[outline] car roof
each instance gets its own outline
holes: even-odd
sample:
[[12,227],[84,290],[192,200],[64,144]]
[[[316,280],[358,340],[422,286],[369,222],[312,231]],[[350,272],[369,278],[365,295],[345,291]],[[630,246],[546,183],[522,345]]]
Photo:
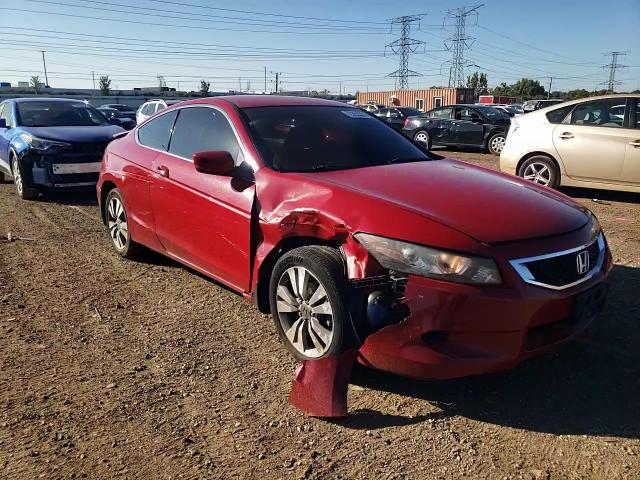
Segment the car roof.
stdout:
[[87,103],[82,99],[70,99],[66,98],[44,97],[26,97],[22,98],[15,98],[10,100],[20,103],[45,101],[60,102],[85,103]]
[[286,96],[274,95],[235,95],[231,96],[221,96],[202,99],[197,101],[199,103],[207,103],[214,104],[221,100],[232,104],[239,108],[278,106],[341,106],[347,108],[356,108],[356,107],[340,102],[329,100],[307,97]]
[[557,109],[562,106],[574,105],[590,101],[593,101],[605,99],[620,99],[632,97],[633,98],[640,98],[640,94],[634,94],[631,93],[627,94],[614,94],[598,96],[588,97],[583,98],[569,101],[565,101],[560,103],[549,106],[531,113],[546,112]]

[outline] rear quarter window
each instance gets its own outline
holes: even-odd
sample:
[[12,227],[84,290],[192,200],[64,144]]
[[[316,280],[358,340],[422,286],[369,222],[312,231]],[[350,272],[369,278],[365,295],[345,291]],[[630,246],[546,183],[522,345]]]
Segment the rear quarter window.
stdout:
[[567,116],[575,105],[567,106],[547,112],[546,116],[549,122],[553,124],[557,124],[562,123]]
[[167,151],[171,135],[171,131],[173,127],[177,113],[175,110],[154,118],[146,123],[138,129],[137,135],[138,141],[141,145],[156,149],[158,150]]

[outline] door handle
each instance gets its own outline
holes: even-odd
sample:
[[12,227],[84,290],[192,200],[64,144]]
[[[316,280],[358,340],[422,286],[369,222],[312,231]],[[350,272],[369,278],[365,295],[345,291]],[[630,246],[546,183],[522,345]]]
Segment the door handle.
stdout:
[[569,132],[565,132],[561,134],[560,133],[559,138],[564,140],[569,139],[575,138],[573,137],[575,136],[571,133]]
[[636,148],[640,148],[640,140],[635,140],[637,141],[633,141],[629,142],[629,146],[630,145]]
[[163,177],[168,178],[169,176],[169,170],[166,166],[162,166],[162,165],[157,167],[158,174]]

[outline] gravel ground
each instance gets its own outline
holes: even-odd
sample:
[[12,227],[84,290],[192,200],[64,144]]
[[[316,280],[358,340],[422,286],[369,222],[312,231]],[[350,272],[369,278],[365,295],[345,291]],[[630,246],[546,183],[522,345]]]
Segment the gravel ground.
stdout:
[[[526,362],[513,371],[450,381],[411,381],[358,367],[349,392],[350,417],[336,422],[307,418],[286,403],[294,363],[278,341],[272,322],[247,301],[199,275],[155,254],[138,263],[119,259],[111,250],[92,196],[59,196],[36,202],[19,202],[10,184],[0,184],[0,235],[11,234],[34,239],[0,243],[0,478],[30,480],[36,478],[144,479],[259,478],[462,478],[530,479],[639,478],[640,466],[640,195],[574,189],[566,192],[595,211],[606,230],[615,259],[609,305],[598,323],[584,336],[555,352]],[[448,155],[496,169],[496,158],[475,152],[452,152]]]

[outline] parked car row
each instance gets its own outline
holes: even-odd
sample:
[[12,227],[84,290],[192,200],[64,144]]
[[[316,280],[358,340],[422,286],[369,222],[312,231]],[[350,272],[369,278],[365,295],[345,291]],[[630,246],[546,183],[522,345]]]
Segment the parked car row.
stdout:
[[[360,360],[372,367],[413,377],[450,378],[511,368],[521,360],[543,352],[583,331],[603,309],[612,257],[595,215],[583,206],[542,185],[429,153],[428,145],[455,142],[486,147],[498,154],[510,124],[512,134],[524,126],[493,108],[474,105],[456,105],[405,118],[401,133],[380,118],[352,106],[318,99],[262,95],[205,98],[168,106],[129,132],[108,123],[103,114],[80,101],[9,100],[0,104],[0,134],[8,146],[0,151],[0,168],[11,175],[22,198],[27,182],[43,178],[55,186],[61,166],[66,174],[86,172],[95,176],[94,165],[100,166],[97,194],[101,217],[115,253],[134,260],[144,248],[159,252],[254,300],[262,312],[271,314],[282,342],[297,359],[318,359],[358,347]],[[597,110],[567,104],[565,115],[582,128],[595,124],[610,128],[634,125],[637,97]],[[101,163],[84,151],[97,134],[106,135]],[[561,125],[560,112],[550,116]]]

